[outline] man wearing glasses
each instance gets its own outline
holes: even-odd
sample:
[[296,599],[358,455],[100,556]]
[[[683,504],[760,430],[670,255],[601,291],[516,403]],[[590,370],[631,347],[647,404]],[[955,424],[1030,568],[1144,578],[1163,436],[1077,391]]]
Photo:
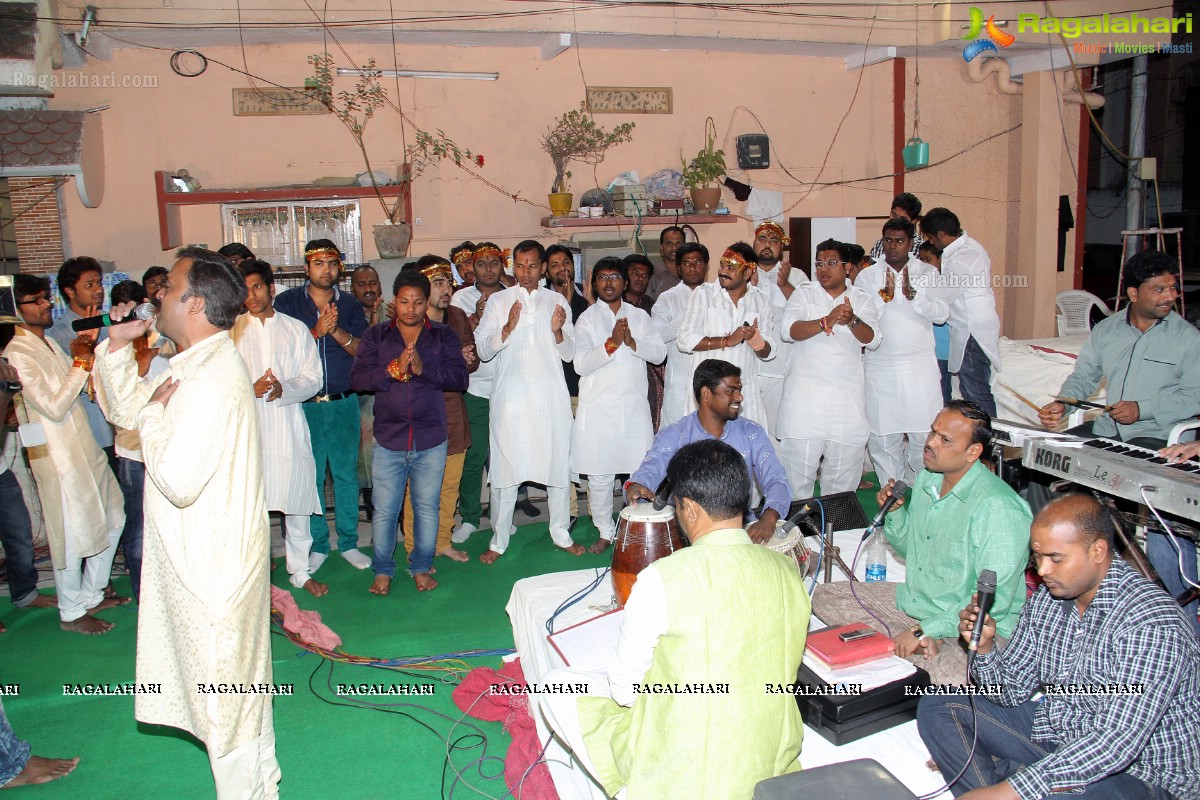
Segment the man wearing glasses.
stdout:
[[819,467],[823,495],[856,490],[862,473],[864,446],[869,438],[865,410],[865,386],[862,350],[878,348],[878,311],[867,292],[847,284],[848,245],[828,239],[817,246],[815,269],[816,281],[795,289],[782,315],[781,339],[791,344],[791,359],[779,413],[780,460],[786,470],[794,499],[812,497]]
[[[730,362],[742,370],[742,416],[765,427],[766,413],[758,379],[760,363],[776,357],[778,348],[769,297],[763,290],[751,284],[750,279],[758,265],[758,256],[748,243],[738,242],[725,249],[718,266],[718,281],[699,285],[690,296],[679,331],[677,346],[683,353],[692,353],[694,365],[710,357]],[[687,396],[684,412],[688,415],[697,409],[695,396]]]
[[18,417],[45,517],[62,630],[91,635],[102,634],[112,629],[113,623],[93,617],[96,612],[131,601],[128,597],[105,597],[112,563],[125,521],[123,498],[116,478],[92,435],[80,395],[90,380],[94,357],[95,335],[78,335],[72,342],[69,357],[46,332],[52,324],[49,280],[40,276],[17,274],[13,283],[21,321],[3,354],[21,376],[22,401],[18,406]]

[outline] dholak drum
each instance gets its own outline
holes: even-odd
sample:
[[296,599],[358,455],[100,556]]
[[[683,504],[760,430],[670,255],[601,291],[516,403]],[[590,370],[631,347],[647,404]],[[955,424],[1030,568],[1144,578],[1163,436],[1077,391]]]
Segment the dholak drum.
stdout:
[[790,531],[785,530],[785,521],[779,520],[775,534],[763,544],[770,549],[785,556],[795,564],[801,575],[805,576],[809,566],[808,561],[809,552],[804,537],[804,530],[799,526],[792,525]]
[[622,508],[613,546],[613,556],[611,572],[617,607],[624,607],[640,571],[650,564],[684,547],[675,517],[674,509],[669,506],[655,510],[653,503],[641,503]]

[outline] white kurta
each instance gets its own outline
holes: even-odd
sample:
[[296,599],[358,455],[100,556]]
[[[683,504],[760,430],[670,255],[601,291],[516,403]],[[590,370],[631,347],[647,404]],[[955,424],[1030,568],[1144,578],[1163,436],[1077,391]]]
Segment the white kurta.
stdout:
[[[560,293],[541,286],[531,294],[517,285],[491,296],[475,334],[478,357],[483,361],[495,360],[494,380],[490,398],[489,431],[490,453],[489,478],[494,489],[512,487],[527,481],[560,487],[569,485],[572,420],[571,407],[561,364],[574,356],[574,335],[569,305]],[[502,340],[502,331],[514,302],[524,305],[519,323],[507,340]],[[561,343],[556,343],[550,319],[556,306],[566,309]]]
[[[761,361],[746,341],[728,348],[699,352],[694,349],[706,337],[724,337],[744,323],[758,322],[760,334],[772,346],[767,360],[775,358],[780,349],[767,293],[752,285],[736,305],[718,282],[703,284],[695,289],[690,296],[679,331],[676,347],[683,352],[692,354],[692,363],[688,383],[697,365],[708,358],[724,360],[740,367],[743,399],[741,415],[765,427],[767,423],[765,407],[759,387],[758,378]],[[685,398],[685,416],[698,409],[694,393],[688,392]]]
[[661,411],[660,430],[685,417],[686,397],[692,395],[693,354],[680,351],[676,342],[688,300],[694,289],[680,282],[660,295],[655,302],[651,315],[652,319],[667,350],[663,402]]
[[942,252],[941,273],[938,279],[939,294],[949,305],[949,321],[951,336],[949,370],[953,373],[959,372],[968,340],[973,335],[995,370],[1000,368],[999,345],[1000,326],[993,289],[990,257],[981,245],[964,233]]
[[264,397],[255,399],[262,449],[263,475],[268,509],[291,515],[320,514],[322,509],[316,491],[316,468],[311,446],[309,427],[300,404],[317,393],[321,387],[323,376],[321,363],[314,339],[303,323],[287,315],[278,313],[261,321],[246,313],[240,316],[230,333],[247,366],[252,384],[269,369],[282,386],[282,395],[270,402]]
[[138,683],[162,683],[162,694],[138,694],[134,712],[139,721],[184,729],[205,743],[211,756],[220,757],[260,736],[263,713],[271,695],[200,692],[198,686],[270,684],[272,673],[270,657],[269,528],[262,477],[258,426],[251,383],[245,364],[227,332],[219,332],[171,358],[169,377],[181,381],[166,406],[147,402],[153,387],[139,381],[131,346],[110,354],[106,345],[98,348],[96,375],[105,382],[116,424],[140,430],[146,467],[144,559],[138,625],[136,676]]
[[[788,299],[778,285],[778,280],[780,268],[778,264],[770,270],[757,269],[758,288],[767,294],[772,311],[772,327],[777,332],[781,330],[782,315]],[[760,375],[782,379],[786,374],[790,356],[789,348],[783,347],[777,356],[761,364],[759,370]],[[788,281],[794,289],[810,281],[801,269],[794,268],[789,272]]]
[[42,507],[53,566],[60,570],[67,567],[65,538],[68,531],[72,537],[71,552],[79,558],[88,558],[110,547],[108,532],[122,528],[125,519],[123,499],[120,488],[103,452],[95,440],[80,394],[89,376],[85,370],[72,368],[72,360],[52,338],[43,339],[18,327],[4,354],[18,373],[23,387],[16,409],[20,423],[38,423],[45,434],[46,444],[26,449]]
[[843,294],[833,298],[819,283],[813,282],[797,288],[788,302],[782,318],[782,338],[790,343],[791,359],[778,419],[778,438],[825,440],[848,445],[864,445],[868,438],[865,410],[865,394],[862,350],[864,346],[845,325],[835,325],[833,336],[820,332],[804,341],[794,342],[790,336],[790,328],[796,321],[811,321],[825,316],[848,297],[855,314],[874,330],[874,337],[865,346],[871,349],[879,346],[880,338],[878,312],[870,297],[861,289],[849,285]]
[[[653,441],[653,431],[647,395],[648,389],[646,364],[658,364],[666,357],[666,347],[649,314],[624,302],[616,314],[601,300],[582,313],[575,326],[576,348],[574,366],[580,377],[579,403],[576,413],[571,444],[571,471],[578,474],[599,475],[627,474],[635,472]],[[610,356],[604,347],[618,318],[628,319],[629,330],[637,349],[622,345]]]
[[[927,433],[934,418],[943,406],[932,325],[945,322],[949,307],[929,288],[916,288],[916,296],[912,302],[904,296],[902,274],[882,261],[858,273],[854,286],[865,291],[872,300],[879,316],[879,346],[865,354],[866,394],[866,415],[870,432],[879,436],[900,433]],[[911,284],[914,288],[932,286],[937,276],[937,268],[911,257],[907,265]],[[879,291],[884,288],[889,272],[894,277],[894,293],[891,301],[885,303]]]

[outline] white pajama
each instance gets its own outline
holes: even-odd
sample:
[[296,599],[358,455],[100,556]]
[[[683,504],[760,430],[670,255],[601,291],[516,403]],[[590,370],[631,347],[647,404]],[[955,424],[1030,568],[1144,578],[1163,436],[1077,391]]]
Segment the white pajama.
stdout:
[[286,566],[291,584],[297,588],[302,588],[311,578],[309,563],[312,541],[310,514],[289,514],[284,516],[284,539],[286,558]]
[[601,538],[612,541],[614,537],[616,526],[613,516],[614,507],[613,492],[613,486],[615,479],[615,474],[605,474],[601,475],[589,474],[587,482],[589,512],[594,525],[599,532]]
[[[511,536],[514,531],[513,519],[519,486],[497,487],[493,484],[490,496],[493,537],[489,546],[492,551],[502,554],[506,551]],[[569,494],[574,490],[569,481],[566,486],[546,486],[548,503],[550,535],[555,545],[565,548],[573,545],[569,530]]]
[[[215,784],[217,800],[273,800],[279,797],[278,784],[281,774],[275,751],[272,704],[268,700],[263,706],[261,731],[258,737],[232,750],[224,756],[214,757],[210,751],[209,758]],[[307,516],[304,522],[307,528]]]
[[100,552],[87,558],[80,558],[74,546],[76,539],[72,533],[68,516],[66,524],[65,549],[65,565],[63,569],[54,568],[53,573],[60,619],[64,622],[72,622],[84,616],[89,609],[99,604],[104,598],[104,590],[111,580],[111,567],[124,526],[111,529],[107,534],[108,546]]
[[818,470],[820,470],[822,496],[856,490],[861,479],[864,456],[863,444],[843,444],[832,440],[785,438],[778,445],[779,457],[787,475],[793,499],[800,500],[812,497]]
[[874,470],[882,487],[891,479],[904,482],[911,486],[915,477],[923,468],[923,452],[929,433],[898,433],[883,435],[871,434],[867,446]]

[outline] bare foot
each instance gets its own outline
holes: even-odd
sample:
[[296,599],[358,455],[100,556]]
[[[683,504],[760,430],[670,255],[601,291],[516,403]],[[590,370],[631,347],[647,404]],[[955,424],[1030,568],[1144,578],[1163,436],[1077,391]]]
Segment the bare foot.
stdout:
[[77,767],[80,760],[78,757],[71,759],[52,759],[34,755],[30,757],[22,771],[4,785],[4,788],[47,783],[64,777],[70,773]]
[[494,564],[498,558],[500,558],[502,554],[490,549],[480,556],[480,561],[486,564]]
[[111,608],[128,604],[131,602],[132,598],[105,594],[105,598],[98,604],[88,609],[88,614],[93,614]]
[[606,551],[611,544],[610,540],[604,538],[600,538],[588,548],[588,552],[595,554],[600,554]]
[[926,763],[926,767],[932,772],[940,773],[940,769],[936,763],[933,759],[929,759]]
[[110,582],[103,590],[104,597],[109,598],[114,598],[118,596],[116,591]]
[[439,584],[427,573],[419,573],[413,576],[414,581],[419,592],[430,591],[436,588]]
[[26,607],[33,608],[57,608],[57,599],[55,594],[48,594],[46,595],[38,594],[32,602]]
[[328,593],[328,588],[327,584],[318,582],[310,578],[302,587],[315,597],[322,597]]
[[114,627],[114,623],[108,622],[85,614],[85,615],[75,620],[69,622],[65,621],[60,621],[60,627],[64,630],[89,635],[100,635],[108,632]]
[[452,546],[448,546],[448,547],[438,552],[438,556],[443,556],[457,562],[465,562],[469,561],[469,556],[467,553]]
[[588,550],[581,545],[577,544],[572,544],[571,546],[560,548],[569,554],[577,556],[582,555]]
[[0,634],[5,633],[7,630],[5,626],[1,621],[0,623]]
[[390,588],[391,578],[384,575],[377,575],[369,589],[370,592],[379,595],[385,595],[389,594]]

